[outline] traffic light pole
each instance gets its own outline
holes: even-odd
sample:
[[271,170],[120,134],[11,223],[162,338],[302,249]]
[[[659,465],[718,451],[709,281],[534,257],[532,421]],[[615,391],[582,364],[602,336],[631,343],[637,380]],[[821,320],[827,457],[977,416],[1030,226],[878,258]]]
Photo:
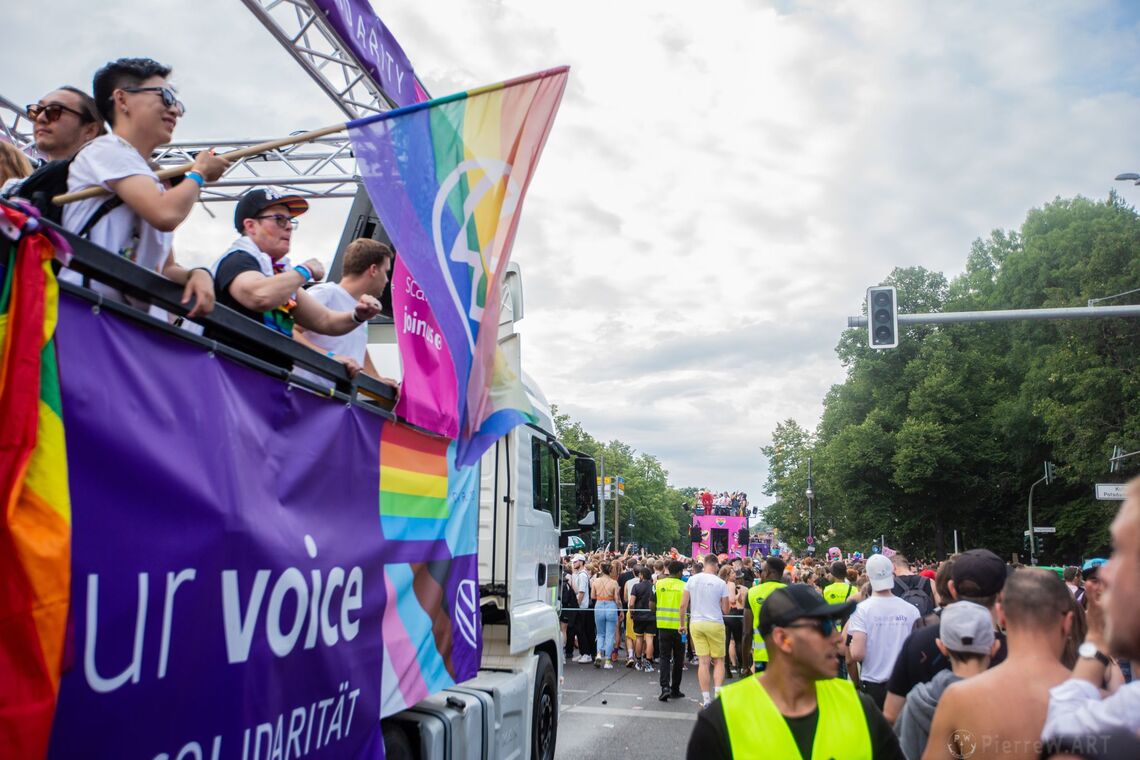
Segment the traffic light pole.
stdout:
[[[1140,305],[1126,305],[1122,306],[1106,306],[978,311],[915,314],[897,314],[897,322],[900,326],[926,324],[938,324],[1032,320],[1140,317]],[[848,316],[848,328],[857,328],[866,327],[868,323],[868,316]]]
[[1034,531],[1032,511],[1033,501],[1033,493],[1036,485],[1046,481],[1047,477],[1042,477],[1033,483],[1029,492],[1028,505],[1028,525],[1030,558],[1030,564],[1035,567],[1037,563],[1036,556],[1035,535]]

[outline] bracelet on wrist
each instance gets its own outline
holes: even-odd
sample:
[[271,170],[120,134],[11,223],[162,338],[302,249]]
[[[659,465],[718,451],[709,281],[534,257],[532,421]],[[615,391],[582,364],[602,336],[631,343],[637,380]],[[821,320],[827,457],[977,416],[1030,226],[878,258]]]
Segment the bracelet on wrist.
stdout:
[[309,282],[312,278],[312,274],[310,270],[305,266],[300,264],[293,267],[293,271],[301,274],[305,282]]
[[353,322],[357,324],[364,324],[367,320],[358,319],[354,309],[351,313]]
[[190,270],[189,275],[192,276],[193,272],[198,271],[202,271],[206,273],[212,281],[214,279],[213,275],[208,268],[204,267],[195,267]]
[[185,173],[185,177],[192,180],[201,188],[204,186],[205,182],[203,175],[196,171],[189,171]]

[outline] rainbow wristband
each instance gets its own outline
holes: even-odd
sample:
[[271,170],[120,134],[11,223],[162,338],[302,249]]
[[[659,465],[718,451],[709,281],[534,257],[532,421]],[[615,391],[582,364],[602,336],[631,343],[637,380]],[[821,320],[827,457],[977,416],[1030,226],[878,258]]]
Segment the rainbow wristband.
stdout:
[[306,266],[302,265],[297,265],[293,267],[293,271],[300,273],[303,277],[305,283],[312,279],[312,273]]
[[204,187],[205,181],[203,176],[199,173],[195,171],[189,171],[185,173],[185,177],[194,181],[200,188]]

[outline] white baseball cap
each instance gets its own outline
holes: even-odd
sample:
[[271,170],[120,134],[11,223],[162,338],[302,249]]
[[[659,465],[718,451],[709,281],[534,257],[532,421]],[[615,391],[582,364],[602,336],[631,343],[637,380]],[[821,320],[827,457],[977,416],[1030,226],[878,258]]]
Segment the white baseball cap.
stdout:
[[579,553],[573,556],[572,562],[585,562],[585,556]]
[[894,573],[892,561],[881,554],[875,554],[868,559],[865,568],[873,591],[880,591],[892,589],[894,585]]

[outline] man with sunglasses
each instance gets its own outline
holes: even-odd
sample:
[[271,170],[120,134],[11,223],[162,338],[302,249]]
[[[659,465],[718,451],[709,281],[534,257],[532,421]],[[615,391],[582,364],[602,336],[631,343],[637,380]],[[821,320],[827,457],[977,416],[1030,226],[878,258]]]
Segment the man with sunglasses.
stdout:
[[351,310],[332,311],[302,288],[304,284],[324,279],[324,267],[318,259],[311,259],[294,266],[287,257],[297,217],[308,210],[308,202],[300,196],[284,194],[274,188],[256,188],[242,195],[235,211],[235,227],[241,235],[213,265],[217,301],[282,334],[293,337],[294,322],[307,330],[325,335],[339,336],[350,332],[381,312],[380,301],[367,293],[360,296]]
[[[171,141],[175,126],[185,110],[166,81],[172,69],[151,59],[121,59],[108,63],[95,74],[93,88],[95,104],[112,131],[91,141],[81,149],[69,167],[67,186],[69,193],[97,186],[117,196],[109,204],[106,195],[67,204],[63,209],[62,225],[76,234],[86,230],[89,241],[185,286],[181,303],[195,302],[190,317],[208,313],[214,305],[214,288],[209,273],[203,269],[188,270],[177,263],[172,250],[172,231],[186,219],[199,196],[201,185],[219,178],[229,163],[207,151],[199,153],[185,181],[168,189],[158,178],[148,159],[156,148]],[[112,299],[125,300],[117,291],[96,283],[93,287]],[[83,277],[67,269],[59,278],[81,284]]]
[[38,102],[27,106],[26,111],[33,124],[33,135],[37,152],[47,160],[63,160],[73,157],[81,147],[105,132],[103,120],[99,114],[94,100],[84,92],[72,86],[63,86],[44,95]]
[[828,604],[817,590],[805,584],[794,584],[771,592],[760,609],[758,626],[770,658],[765,672],[724,687],[710,707],[699,714],[688,745],[687,757],[691,760],[758,758],[788,759],[820,757],[861,759],[903,758],[896,736],[868,696],[857,691],[849,681],[837,678],[842,640],[838,625],[856,607],[853,599],[840,604]]

